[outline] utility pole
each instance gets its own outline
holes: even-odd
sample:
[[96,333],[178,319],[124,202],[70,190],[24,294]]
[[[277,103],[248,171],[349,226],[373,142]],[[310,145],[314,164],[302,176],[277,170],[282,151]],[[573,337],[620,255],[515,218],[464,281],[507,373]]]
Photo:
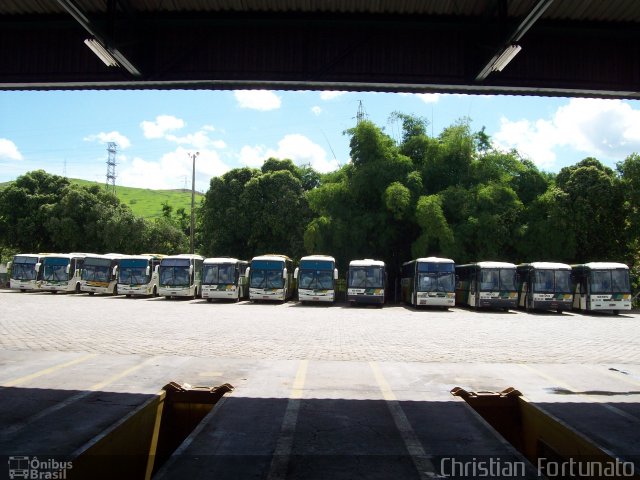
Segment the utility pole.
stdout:
[[199,152],[195,152],[194,154],[188,154],[192,159],[192,187],[191,204],[190,239],[190,253],[194,255],[194,238],[195,216],[194,208],[195,206],[195,164],[196,158],[199,154]]

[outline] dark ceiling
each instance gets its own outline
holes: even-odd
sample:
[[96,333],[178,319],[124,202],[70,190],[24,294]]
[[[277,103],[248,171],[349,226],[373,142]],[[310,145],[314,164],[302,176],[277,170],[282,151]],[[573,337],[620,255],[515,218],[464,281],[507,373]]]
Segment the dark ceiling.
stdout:
[[[213,0],[1,0],[0,5],[0,89],[199,89],[266,88],[288,90],[311,89],[483,93],[640,98],[640,1],[631,0]],[[106,48],[116,65],[107,67],[84,42],[90,38]],[[507,47],[522,49],[500,72],[492,67],[494,62]]]

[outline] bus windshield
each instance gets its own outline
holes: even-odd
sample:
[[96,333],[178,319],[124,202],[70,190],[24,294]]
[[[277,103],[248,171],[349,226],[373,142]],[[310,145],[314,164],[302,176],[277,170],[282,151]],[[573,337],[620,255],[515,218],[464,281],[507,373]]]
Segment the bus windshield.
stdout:
[[349,279],[348,286],[351,288],[384,288],[384,268],[379,266],[357,266],[355,267],[350,267],[349,272]]
[[432,262],[434,263],[419,262],[417,265],[417,291],[426,292],[453,292],[455,285],[455,267],[453,263],[448,263]]
[[66,270],[68,265],[70,264],[70,260],[65,258],[45,258],[43,261],[43,280],[48,281],[69,281],[69,275]]
[[236,268],[235,264],[204,264],[202,284],[210,285],[221,284],[235,284],[236,280]]
[[515,269],[508,269],[482,269],[480,277],[480,290],[485,291],[516,291],[516,273]]
[[81,276],[81,280],[101,282],[109,282],[111,274],[111,259],[104,259],[93,258],[85,260],[85,261]]
[[566,270],[535,270],[533,291],[543,293],[568,293],[571,291],[569,282],[570,278],[570,271]]
[[250,273],[251,278],[250,283],[250,288],[273,288],[280,289],[284,287],[284,280],[283,276],[284,262],[267,260],[257,260],[252,262]]
[[35,266],[37,262],[37,258],[27,258],[23,257],[21,258],[15,259],[11,269],[11,277],[16,280],[35,280],[37,273],[35,269]]
[[190,286],[190,261],[187,259],[163,259],[161,263],[160,272],[160,285],[165,286]]
[[140,285],[148,283],[151,275],[147,275],[147,267],[149,263],[146,259],[124,259],[120,261],[119,274],[119,284]]
[[418,273],[418,280],[417,291],[426,292],[453,292],[455,284],[455,275],[452,273],[441,272],[443,273]]
[[299,276],[299,288],[306,289],[314,289],[321,290],[333,289],[333,270],[319,270],[305,269],[300,271]]
[[629,275],[627,270],[620,269],[618,270],[595,270],[591,272],[591,293],[597,294],[614,293],[630,293]]

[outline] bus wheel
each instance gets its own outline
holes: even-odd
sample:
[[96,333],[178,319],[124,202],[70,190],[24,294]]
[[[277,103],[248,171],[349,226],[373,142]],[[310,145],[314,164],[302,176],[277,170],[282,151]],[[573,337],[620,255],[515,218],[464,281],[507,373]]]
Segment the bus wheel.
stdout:
[[81,290],[80,285],[78,282],[75,287],[75,293],[77,294],[81,293]]
[[89,295],[92,296],[93,296],[95,292],[89,292]]
[[152,295],[153,297],[157,297],[159,296],[158,293],[157,288],[158,287],[154,286]]
[[207,300],[207,302],[211,303],[212,301],[212,299],[210,298],[205,299]]
[[126,294],[126,298],[131,298],[131,294]]
[[117,286],[116,284],[114,287],[113,295],[118,295],[118,291]]
[[619,315],[620,311],[618,310],[613,310],[613,314],[615,315]]

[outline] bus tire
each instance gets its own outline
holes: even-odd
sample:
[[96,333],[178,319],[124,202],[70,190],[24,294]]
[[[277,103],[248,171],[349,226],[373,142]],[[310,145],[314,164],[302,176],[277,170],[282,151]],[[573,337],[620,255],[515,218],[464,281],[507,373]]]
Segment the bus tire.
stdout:
[[620,311],[618,310],[613,310],[613,314],[615,315],[619,315]]
[[95,292],[88,292],[90,296],[93,296]]
[[113,294],[114,296],[119,294],[118,293],[117,285],[114,286]]
[[207,302],[211,303],[212,301],[212,299],[210,298],[205,299],[207,300]]
[[153,297],[158,297],[159,295],[157,289],[157,288],[158,287],[154,286],[152,294]]
[[75,293],[77,294],[81,293],[81,290],[80,285],[78,282],[75,287]]

